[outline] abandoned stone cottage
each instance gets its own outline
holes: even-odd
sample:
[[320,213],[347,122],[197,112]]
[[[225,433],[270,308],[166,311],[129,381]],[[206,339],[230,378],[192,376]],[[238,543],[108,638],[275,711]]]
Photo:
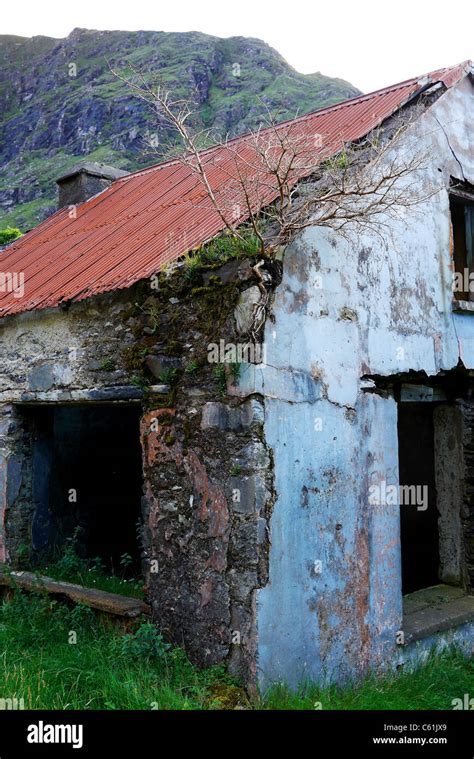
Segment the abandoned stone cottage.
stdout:
[[[191,267],[181,257],[222,232],[223,222],[205,201],[203,188],[184,165],[172,161],[128,176],[88,163],[60,180],[60,210],[2,252],[3,291],[0,295],[2,370],[0,376],[0,561],[12,566],[33,565],[78,528],[85,553],[115,560],[128,551],[141,569],[155,621],[167,638],[185,647],[194,661],[204,666],[223,661],[248,683],[345,681],[372,668],[398,667],[436,644],[457,643],[470,651],[474,643],[474,467],[474,312],[469,275],[474,265],[474,97],[472,64],[464,63],[299,118],[305,129],[353,142],[422,98],[424,106],[406,130],[397,151],[425,147],[430,155],[419,181],[430,188],[420,208],[407,208],[385,238],[367,229],[353,242],[329,229],[311,225],[259,271],[270,295],[263,335],[264,354],[234,367],[209,362],[209,346],[239,345],[247,340],[260,291],[253,258]],[[223,180],[218,149],[206,152],[217,195]],[[453,294],[453,271],[464,273],[463,285]]]

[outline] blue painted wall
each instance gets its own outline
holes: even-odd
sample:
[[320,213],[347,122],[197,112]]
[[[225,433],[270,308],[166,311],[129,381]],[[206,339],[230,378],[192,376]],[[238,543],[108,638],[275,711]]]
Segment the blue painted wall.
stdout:
[[456,366],[460,358],[467,368],[474,368],[474,313],[457,315],[452,310],[449,198],[447,191],[450,176],[463,175],[474,184],[474,155],[471,126],[474,119],[473,84],[468,80],[444,95],[407,130],[401,151],[427,151],[420,187],[426,189],[426,200],[390,223],[390,235],[356,234],[349,242],[333,231],[312,227],[288,247],[284,256],[284,274],[273,304],[273,320],[266,323],[266,364],[243,373],[239,384],[242,396],[257,391],[265,395],[265,437],[273,452],[276,499],[270,523],[269,583],[257,592],[258,668],[261,687],[282,680],[294,686],[305,679],[342,682],[358,676],[372,667],[395,667],[399,657],[395,635],[402,625],[401,565],[398,506],[369,506],[368,491],[372,483],[398,484],[397,406],[394,399],[369,392],[364,376],[424,370],[429,376]]

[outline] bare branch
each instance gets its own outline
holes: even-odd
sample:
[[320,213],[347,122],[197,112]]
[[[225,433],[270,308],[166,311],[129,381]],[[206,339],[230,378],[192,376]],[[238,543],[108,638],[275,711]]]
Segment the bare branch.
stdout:
[[[266,102],[261,104],[264,115],[260,126],[243,137],[235,139],[217,139],[212,149],[201,150],[202,142],[208,147],[211,136],[209,129],[193,132],[189,125],[196,120],[196,113],[186,100],[173,97],[162,85],[150,83],[143,72],[133,69],[134,78],[128,78],[114,71],[115,76],[128,85],[134,94],[150,106],[158,119],[171,129],[179,139],[183,152],[175,159],[186,165],[203,186],[204,192],[225,228],[237,238],[243,239],[237,225],[247,220],[260,244],[261,255],[266,255],[275,243],[286,243],[294,235],[312,226],[331,228],[348,238],[354,232],[374,231],[383,239],[389,232],[389,219],[403,217],[405,209],[418,205],[436,191],[424,191],[421,176],[427,156],[398,150],[399,143],[411,121],[411,116],[393,117],[389,125],[374,130],[356,143],[345,144],[341,136],[311,134],[305,117],[280,124],[275,123]],[[254,338],[263,324],[268,297],[257,264],[254,270],[259,280],[261,299],[254,322]],[[214,173],[222,175],[218,184],[211,177]],[[262,220],[268,223],[262,230]]]

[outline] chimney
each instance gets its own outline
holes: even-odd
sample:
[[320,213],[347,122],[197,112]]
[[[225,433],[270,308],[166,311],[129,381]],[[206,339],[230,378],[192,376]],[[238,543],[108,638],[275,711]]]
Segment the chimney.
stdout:
[[102,164],[84,161],[76,165],[65,174],[56,180],[59,188],[59,194],[58,209],[70,205],[76,205],[85,201],[108,187],[117,178],[127,175],[128,172],[117,169],[113,167]]

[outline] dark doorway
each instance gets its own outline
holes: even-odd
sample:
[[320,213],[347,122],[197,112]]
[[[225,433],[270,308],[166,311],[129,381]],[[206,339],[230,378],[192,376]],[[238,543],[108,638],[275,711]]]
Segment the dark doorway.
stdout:
[[33,417],[35,436],[33,459],[33,494],[35,513],[32,529],[33,551],[40,557],[54,554],[72,535],[76,535],[80,552],[86,558],[100,558],[107,569],[117,569],[123,556],[127,553],[131,558],[130,569],[136,572],[140,565],[140,560],[137,528],[141,513],[142,475],[139,429],[140,408],[133,406],[97,406],[30,408],[25,412]]
[[412,499],[404,498],[405,503],[400,506],[401,526],[402,586],[404,595],[439,583],[439,569],[440,557],[439,544],[438,513],[436,501],[435,473],[434,425],[433,418],[434,404],[429,402],[421,403],[399,403],[398,410],[399,471],[400,486],[411,486],[411,492],[423,493],[422,487],[427,486],[427,507],[424,511],[419,502],[411,503]]

